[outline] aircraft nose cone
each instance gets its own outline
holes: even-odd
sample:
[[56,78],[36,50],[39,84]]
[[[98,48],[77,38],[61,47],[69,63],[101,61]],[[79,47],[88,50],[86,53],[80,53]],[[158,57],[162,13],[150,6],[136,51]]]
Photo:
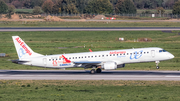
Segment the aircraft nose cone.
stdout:
[[169,56],[171,59],[174,58],[174,55],[170,54]]

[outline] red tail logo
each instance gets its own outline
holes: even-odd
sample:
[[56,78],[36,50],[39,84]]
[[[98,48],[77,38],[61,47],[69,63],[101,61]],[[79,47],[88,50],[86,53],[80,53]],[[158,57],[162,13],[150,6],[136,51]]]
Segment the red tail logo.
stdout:
[[31,56],[32,54],[29,49],[28,49],[24,43],[25,42],[22,42],[19,38],[18,36],[16,39],[15,39],[26,52],[27,53]]

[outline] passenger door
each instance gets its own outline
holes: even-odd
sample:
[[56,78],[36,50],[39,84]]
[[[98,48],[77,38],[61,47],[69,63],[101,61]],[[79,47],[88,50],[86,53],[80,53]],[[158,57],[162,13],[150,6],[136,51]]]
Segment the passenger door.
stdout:
[[154,59],[155,55],[155,50],[151,50],[151,55]]
[[47,58],[43,58],[43,63],[45,68],[47,65]]

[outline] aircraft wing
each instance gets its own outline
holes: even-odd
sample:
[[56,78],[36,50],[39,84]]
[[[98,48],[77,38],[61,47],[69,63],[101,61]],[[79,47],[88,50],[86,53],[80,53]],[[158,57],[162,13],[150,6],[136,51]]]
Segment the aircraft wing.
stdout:
[[102,61],[80,61],[76,62],[72,62],[78,66],[87,68],[91,68],[92,65],[96,65],[102,63]]
[[102,62],[100,61],[81,61],[77,62],[73,62],[76,64],[98,64]]

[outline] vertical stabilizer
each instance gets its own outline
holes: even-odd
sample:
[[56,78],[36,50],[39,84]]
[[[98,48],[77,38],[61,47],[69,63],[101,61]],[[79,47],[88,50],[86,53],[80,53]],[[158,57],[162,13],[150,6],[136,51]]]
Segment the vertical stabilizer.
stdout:
[[13,41],[18,55],[19,59],[19,60],[28,59],[26,58],[36,57],[43,56],[43,55],[36,53],[22,40],[19,36],[12,36]]

